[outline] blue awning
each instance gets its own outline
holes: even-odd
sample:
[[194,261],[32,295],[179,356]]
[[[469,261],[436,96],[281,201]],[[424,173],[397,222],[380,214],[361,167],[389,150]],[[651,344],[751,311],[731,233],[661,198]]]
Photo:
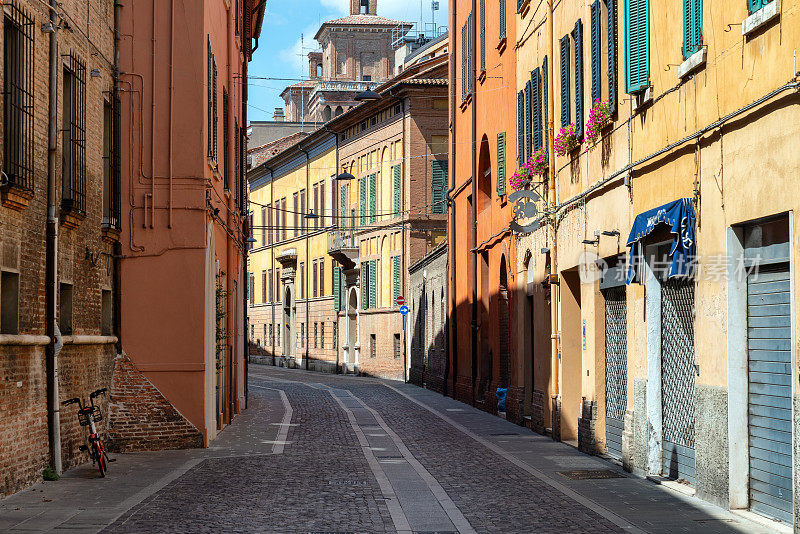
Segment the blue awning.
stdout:
[[657,227],[662,224],[668,226],[670,231],[673,235],[673,240],[669,255],[670,261],[668,278],[686,276],[690,276],[694,270],[696,243],[695,237],[696,217],[692,199],[688,198],[683,198],[639,214],[635,219],[626,245],[630,247],[627,283],[638,281],[638,277],[642,253],[640,240],[650,234]]

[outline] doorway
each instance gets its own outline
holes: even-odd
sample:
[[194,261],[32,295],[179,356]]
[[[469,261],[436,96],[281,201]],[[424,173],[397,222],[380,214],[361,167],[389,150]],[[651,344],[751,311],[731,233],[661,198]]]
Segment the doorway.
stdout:
[[294,303],[292,297],[291,289],[288,286],[285,291],[283,306],[283,317],[284,333],[283,337],[284,343],[283,354],[286,359],[293,358],[294,356],[294,345],[292,337],[292,331],[294,327]]
[[347,352],[346,363],[352,364],[356,363],[355,352],[355,347],[358,339],[357,322],[358,298],[356,288],[351,288],[348,304],[348,346],[349,348]]

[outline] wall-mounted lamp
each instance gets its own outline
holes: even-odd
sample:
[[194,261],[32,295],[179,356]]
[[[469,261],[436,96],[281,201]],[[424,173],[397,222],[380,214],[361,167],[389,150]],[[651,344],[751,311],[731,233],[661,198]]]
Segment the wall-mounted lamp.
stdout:
[[253,244],[257,242],[257,240],[252,236],[251,236],[246,239],[246,243],[251,244]]
[[582,240],[582,243],[586,245],[590,245],[597,246],[599,245],[599,236],[596,238],[591,240],[587,239]]
[[357,93],[354,98],[354,101],[361,102],[375,101],[381,99],[381,95],[372,90],[368,88],[364,91]]
[[547,247],[542,247],[540,251],[541,254],[548,254],[550,253],[550,249]]
[[348,181],[356,179],[353,175],[346,171],[345,171],[335,177],[337,181]]
[[314,220],[319,218],[318,215],[314,214],[313,210],[310,210],[310,212],[302,217],[305,219],[308,220]]
[[602,231],[602,235],[605,236],[610,236],[614,237],[616,236],[620,236],[620,232],[617,230],[614,230],[610,231]]
[[90,76],[94,78],[98,78],[101,77],[100,69],[98,68],[92,68],[90,72]]

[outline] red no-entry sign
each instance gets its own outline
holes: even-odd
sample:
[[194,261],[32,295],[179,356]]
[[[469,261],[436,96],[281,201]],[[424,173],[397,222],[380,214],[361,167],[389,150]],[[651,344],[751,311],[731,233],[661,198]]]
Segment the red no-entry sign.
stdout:
[[398,306],[402,306],[405,304],[405,300],[403,296],[398,296],[396,299],[396,303]]

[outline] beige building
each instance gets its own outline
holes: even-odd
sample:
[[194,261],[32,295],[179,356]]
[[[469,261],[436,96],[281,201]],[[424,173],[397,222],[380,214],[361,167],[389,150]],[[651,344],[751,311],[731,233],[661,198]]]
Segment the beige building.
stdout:
[[[793,140],[798,136],[797,69],[793,59],[800,37],[795,1],[762,1],[657,3],[644,0],[557,3],[552,36],[540,14],[548,10],[545,2],[524,3],[516,19],[520,38],[517,56],[520,150],[529,155],[546,143],[547,95],[552,96],[555,133],[572,123],[582,142],[556,158],[555,197],[533,202],[538,207],[516,221],[524,227],[517,237],[516,328],[535,332],[515,339],[526,388],[525,410],[533,427],[594,453],[606,453],[637,474],[676,480],[711,502],[797,524],[798,457],[791,446],[797,435],[797,316],[794,307],[799,287],[793,273],[798,254],[796,212],[800,198],[794,191],[800,165]],[[609,103],[610,118],[593,146],[588,137],[595,99]],[[525,226],[543,214],[548,200],[553,207],[540,230]],[[546,196],[546,183],[525,188]],[[551,331],[551,309],[556,312],[555,331]],[[546,57],[550,38],[554,57]],[[557,349],[551,352],[551,332]]]

